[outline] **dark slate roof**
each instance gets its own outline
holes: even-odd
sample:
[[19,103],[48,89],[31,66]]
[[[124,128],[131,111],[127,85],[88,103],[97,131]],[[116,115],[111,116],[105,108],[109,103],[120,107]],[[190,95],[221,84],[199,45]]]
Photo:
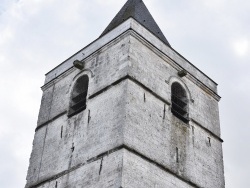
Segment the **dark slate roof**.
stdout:
[[100,37],[104,35],[115,28],[116,27],[129,18],[132,17],[157,37],[163,42],[169,46],[170,46],[169,42],[167,40],[157,24],[150,13],[145,5],[142,0],[128,0],[126,3],[114,18],[108,26],[101,35]]

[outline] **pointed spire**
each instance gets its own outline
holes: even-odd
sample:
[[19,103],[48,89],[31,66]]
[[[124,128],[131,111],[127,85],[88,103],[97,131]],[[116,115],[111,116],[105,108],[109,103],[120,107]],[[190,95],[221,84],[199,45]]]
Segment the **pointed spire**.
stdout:
[[167,40],[157,24],[150,13],[145,5],[142,0],[128,0],[126,3],[118,13],[108,26],[101,35],[100,37],[112,30],[123,22],[132,17],[133,18],[147,29],[167,45],[170,46],[169,42]]

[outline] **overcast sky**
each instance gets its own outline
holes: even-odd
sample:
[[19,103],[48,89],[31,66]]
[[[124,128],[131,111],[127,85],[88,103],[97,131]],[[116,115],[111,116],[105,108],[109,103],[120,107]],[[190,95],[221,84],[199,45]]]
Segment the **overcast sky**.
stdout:
[[[42,92],[40,88],[44,81],[44,74],[76,52],[97,38],[126,1],[125,0],[20,0],[0,0],[0,81],[1,85],[0,100],[0,188],[24,188],[27,170],[40,103]],[[223,98],[220,102],[220,114],[223,143],[226,184],[226,188],[249,188],[250,170],[250,125],[249,121],[250,113],[250,102],[249,97],[250,87],[250,0],[143,0],[173,48],[180,53],[219,84],[218,88],[219,94]]]

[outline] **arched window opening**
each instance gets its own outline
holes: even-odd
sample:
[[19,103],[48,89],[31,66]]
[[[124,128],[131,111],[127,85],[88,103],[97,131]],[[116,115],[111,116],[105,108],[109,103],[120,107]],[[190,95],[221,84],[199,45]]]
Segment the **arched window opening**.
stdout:
[[86,100],[87,96],[88,88],[89,79],[87,75],[84,75],[79,78],[78,77],[77,81],[76,81],[71,94],[71,99],[70,103],[69,112],[68,116],[72,116],[86,109]]
[[187,95],[185,89],[178,83],[176,82],[172,84],[171,89],[171,98],[172,106],[171,110],[173,114],[184,122],[187,123],[189,122],[188,105],[188,100]]

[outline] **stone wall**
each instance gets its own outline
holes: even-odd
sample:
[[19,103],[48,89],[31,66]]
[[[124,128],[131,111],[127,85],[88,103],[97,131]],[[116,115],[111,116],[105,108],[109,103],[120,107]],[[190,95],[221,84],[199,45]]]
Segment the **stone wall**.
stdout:
[[198,125],[191,121],[187,124],[178,119],[171,113],[170,106],[160,99],[155,96],[150,92],[144,89],[132,81],[128,81],[128,93],[126,109],[126,121],[124,129],[124,142],[126,146],[158,164],[167,171],[170,171],[184,180],[192,182],[199,187],[219,188],[223,188],[224,186],[223,164],[221,142],[217,137],[215,137]]
[[[134,187],[138,188],[153,187],[195,187],[224,188],[224,182],[222,148],[222,141],[220,137],[220,131],[218,107],[218,96],[215,88],[212,90],[190,74],[182,78],[177,75],[181,67],[173,60],[156,48],[133,31],[129,31],[123,34],[98,50],[84,60],[85,68],[82,72],[75,68],[71,68],[42,87],[43,95],[28,173],[26,187],[96,187]],[[89,78],[89,84],[87,106],[85,110],[68,119],[68,110],[71,91],[75,81],[83,74],[87,74]],[[171,113],[171,84],[176,81],[180,82],[188,92],[190,121],[187,125]],[[187,66],[192,67],[187,61]]]

